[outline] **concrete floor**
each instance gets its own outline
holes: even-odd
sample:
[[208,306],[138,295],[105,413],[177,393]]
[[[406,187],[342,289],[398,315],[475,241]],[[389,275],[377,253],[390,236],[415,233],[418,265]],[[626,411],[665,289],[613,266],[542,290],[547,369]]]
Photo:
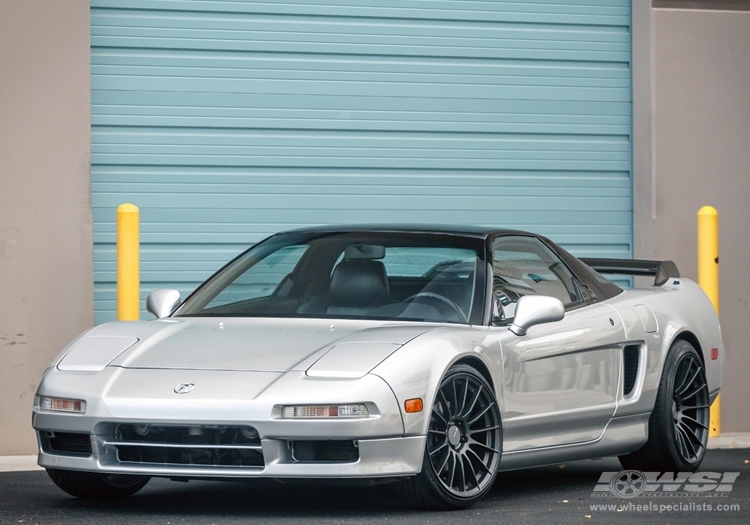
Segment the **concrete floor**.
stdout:
[[134,523],[141,525],[308,525],[419,525],[427,523],[434,525],[511,525],[596,525],[600,523],[631,525],[746,525],[750,502],[750,448],[709,449],[701,467],[701,473],[727,474],[736,479],[730,491],[716,492],[660,491],[629,498],[618,498],[607,492],[594,492],[602,476],[619,472],[622,468],[616,458],[579,461],[517,471],[501,472],[487,497],[469,509],[446,512],[424,511],[407,506],[385,485],[365,487],[342,483],[331,485],[320,482],[263,482],[259,480],[244,482],[194,481],[183,483],[153,478],[142,491],[124,501],[96,501],[75,499],[61,491],[43,471],[0,473],[0,524],[91,525]]

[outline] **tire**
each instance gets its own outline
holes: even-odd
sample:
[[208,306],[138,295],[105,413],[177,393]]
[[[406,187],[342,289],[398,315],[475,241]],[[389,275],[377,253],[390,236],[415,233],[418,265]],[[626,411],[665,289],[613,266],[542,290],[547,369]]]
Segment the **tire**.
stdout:
[[475,369],[465,365],[457,365],[449,368],[438,389],[430,417],[429,429],[420,474],[406,479],[396,486],[397,491],[412,506],[429,509],[459,509],[469,507],[485,496],[492,487],[499,467],[502,450],[502,432],[500,412],[492,389],[481,375]]
[[679,340],[674,342],[670,349],[665,362],[654,408],[649,420],[649,435],[647,443],[638,451],[619,457],[620,462],[625,469],[633,470],[667,472],[696,471],[704,458],[708,436],[709,414],[709,402],[708,387],[702,361],[696,349],[687,341]]
[[65,492],[73,496],[84,499],[112,500],[117,499],[124,499],[142,489],[151,478],[145,476],[111,474],[104,474],[51,469],[47,469],[47,473],[56,485]]

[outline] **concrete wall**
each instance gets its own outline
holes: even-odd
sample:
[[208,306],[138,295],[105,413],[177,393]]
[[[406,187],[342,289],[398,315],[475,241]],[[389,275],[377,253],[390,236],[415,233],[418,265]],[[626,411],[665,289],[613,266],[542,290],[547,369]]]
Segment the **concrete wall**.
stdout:
[[686,9],[654,9],[652,19],[653,129],[654,225],[654,257],[675,260],[682,274],[693,279],[697,278],[696,245],[696,213],[702,205],[712,205],[718,209],[720,226],[720,310],[726,354],[725,381],[722,396],[722,431],[750,431],[750,330],[750,145],[750,11]]
[[89,3],[85,0],[24,0],[0,2],[0,364],[0,454],[29,454],[35,452],[35,440],[30,421],[33,396],[43,371],[63,345],[93,323],[93,283],[92,226],[90,195],[90,116]]

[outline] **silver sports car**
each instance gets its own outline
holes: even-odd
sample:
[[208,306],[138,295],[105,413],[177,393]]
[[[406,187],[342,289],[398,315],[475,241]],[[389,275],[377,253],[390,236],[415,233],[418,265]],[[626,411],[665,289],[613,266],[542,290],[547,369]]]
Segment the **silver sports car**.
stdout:
[[[156,290],[146,303],[156,320],[106,323],[87,331],[62,350],[45,373],[35,398],[32,421],[38,437],[40,463],[62,490],[81,498],[117,498],[134,494],[153,476],[175,479],[280,478],[357,479],[390,483],[414,505],[432,508],[462,508],[474,503],[488,493],[498,471],[616,454],[625,468],[655,471],[697,470],[706,450],[710,405],[721,387],[723,350],[718,318],[708,298],[693,281],[680,277],[673,262],[577,259],[544,237],[524,232],[470,227],[359,226],[300,229],[271,236],[235,258],[182,302],[176,290]],[[652,288],[623,290],[600,274],[655,275]]]

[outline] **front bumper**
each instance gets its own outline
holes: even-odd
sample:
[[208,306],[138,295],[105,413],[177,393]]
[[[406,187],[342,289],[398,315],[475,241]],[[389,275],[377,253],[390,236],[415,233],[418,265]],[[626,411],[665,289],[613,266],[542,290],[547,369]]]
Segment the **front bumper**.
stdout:
[[191,465],[154,465],[132,464],[118,461],[116,450],[97,436],[92,436],[92,455],[88,457],[78,457],[46,453],[40,448],[38,464],[46,468],[94,472],[143,475],[162,477],[213,478],[362,478],[395,477],[418,474],[421,470],[426,437],[422,436],[358,440],[359,460],[352,463],[304,463],[295,461],[286,440],[268,439],[261,440],[262,449],[265,466],[261,468],[226,467]]
[[[421,472],[426,436],[404,437],[404,428],[398,403],[390,387],[380,377],[368,375],[358,379],[333,381],[307,378],[303,372],[275,373],[221,371],[144,370],[110,367],[96,374],[52,370],[44,378],[37,394],[87,400],[86,414],[53,413],[35,408],[32,421],[39,440],[39,466],[56,469],[171,477],[230,478],[253,477],[285,478],[350,477],[369,478],[413,475]],[[124,454],[116,430],[122,424],[212,429],[251,427],[258,433],[255,444],[212,445],[190,441],[166,446],[181,447],[189,457],[193,449],[208,457],[226,452],[247,458],[246,449],[251,449],[259,461],[250,467],[243,459],[226,464],[201,464],[193,458],[177,460],[133,460],[133,454]],[[275,406],[300,403],[311,404],[365,402],[370,408],[370,417],[333,420],[293,420],[281,418]],[[347,441],[359,451],[353,460],[298,461],[293,451],[294,443],[309,441]],[[86,453],[71,453],[50,447],[48,434],[66,433],[84,442]],[[174,385],[188,380],[198,385],[188,396],[173,392]],[[175,457],[171,451],[163,457]],[[152,449],[164,449],[156,445]]]

